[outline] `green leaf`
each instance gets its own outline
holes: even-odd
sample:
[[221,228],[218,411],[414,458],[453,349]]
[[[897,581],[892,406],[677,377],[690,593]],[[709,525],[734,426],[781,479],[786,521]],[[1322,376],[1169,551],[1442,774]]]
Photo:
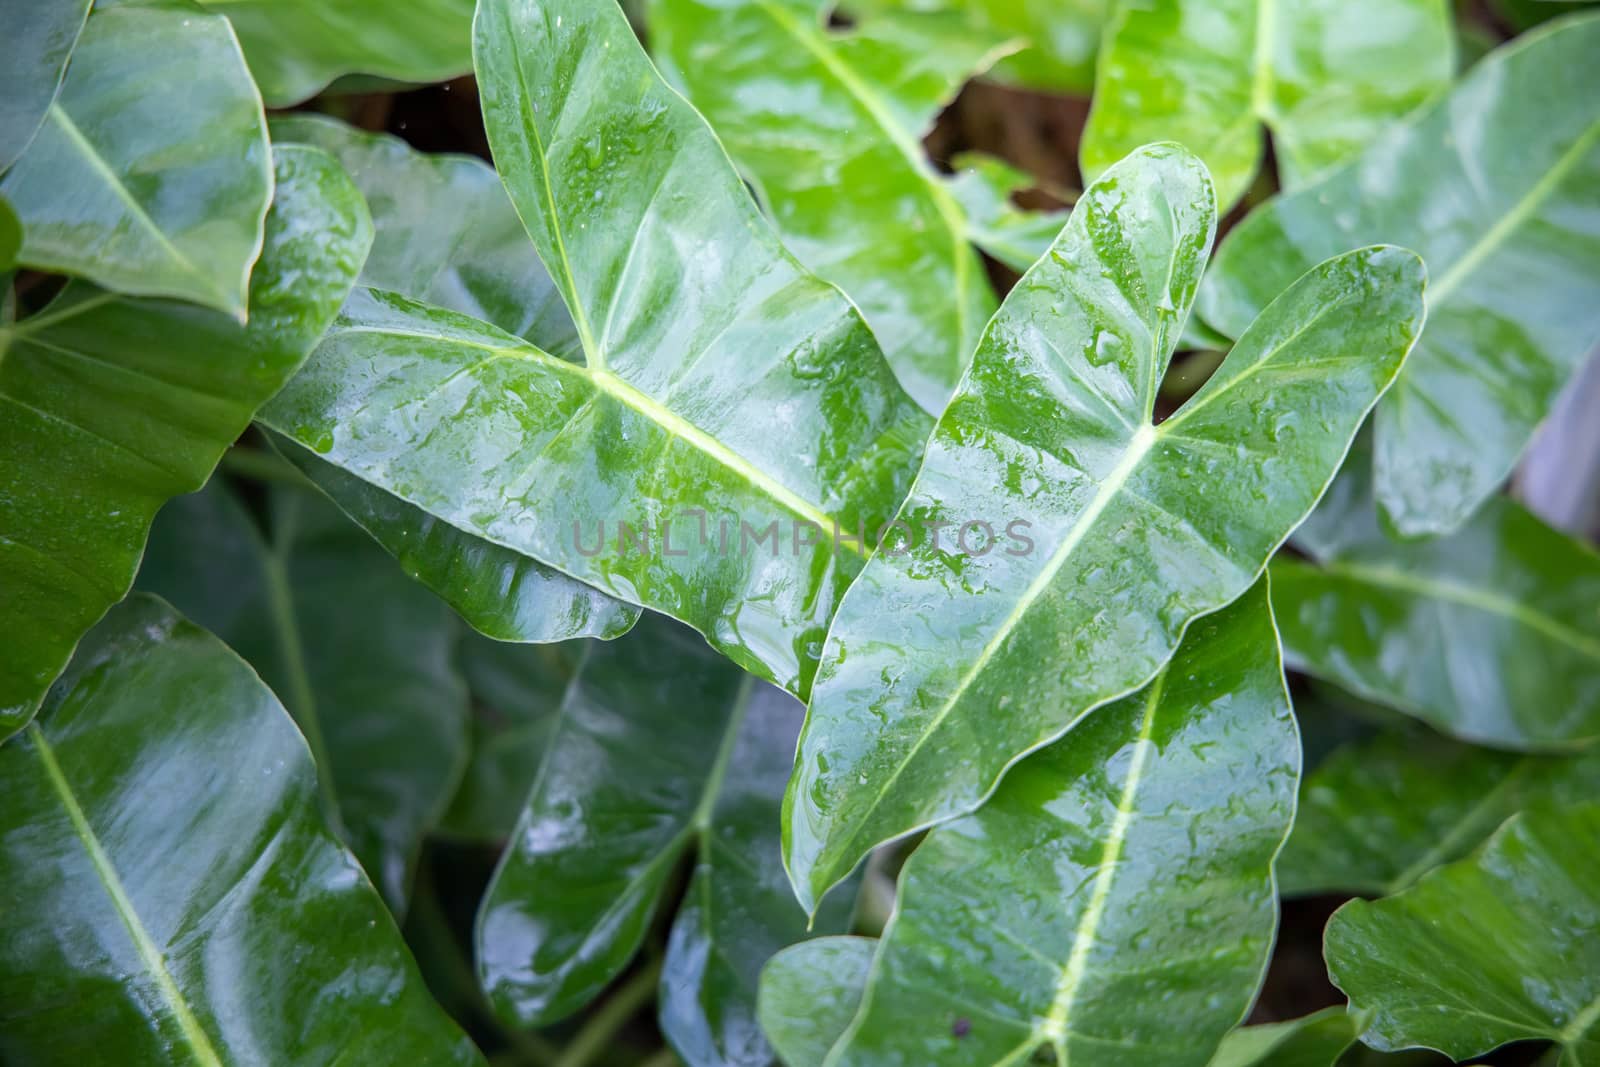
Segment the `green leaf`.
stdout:
[[773,1049],[786,1067],[821,1067],[826,1055],[855,1017],[867,979],[876,941],[864,937],[837,936],[817,938],[790,946],[774,955],[762,971],[758,1001],[759,1022]]
[[1018,208],[1012,200],[1013,194],[1036,185],[1032,177],[999,160],[973,153],[959,156],[953,161],[958,170],[948,187],[966,215],[968,237],[992,257],[1016,271],[1025,272],[1047,251],[1066,221],[1068,211],[1029,211]]
[[[9,202],[0,197],[0,270],[8,271],[14,267],[23,239],[21,224]],[[8,274],[2,281],[9,301],[10,290],[10,278]],[[9,318],[0,324],[10,326]]]
[[471,67],[470,30],[474,7],[472,0],[337,0],[199,0],[203,5],[226,14],[234,26],[253,74],[270,107],[287,107],[311,96],[343,74],[364,73],[405,82],[434,82],[466,73]]
[[263,223],[273,190],[272,164],[261,100],[225,19],[202,12],[185,0],[136,0],[100,8],[86,24],[61,91],[29,148],[0,184],[25,226],[20,262],[33,268],[83,276],[116,291],[189,300],[244,318],[252,265],[263,248]]
[[1273,562],[1274,596],[1289,664],[1366,698],[1418,717],[1442,732],[1470,741],[1515,749],[1567,747],[1600,735],[1600,557],[1590,547],[1550,527],[1506,497],[1493,497],[1459,533],[1431,541],[1399,542],[1380,527],[1364,450],[1357,450],[1324,504],[1295,537],[1315,563],[1282,557]]
[[1173,659],[1145,690],[1101,709],[1064,740],[1018,764],[980,811],[934,830],[901,871],[896,909],[877,950],[859,1014],[825,1061],[832,1067],[885,1064],[1022,1064],[1041,1049],[1053,1051],[1055,1064],[1092,1063],[1098,1067],[1205,1066],[1221,1040],[1247,1013],[1263,978],[1278,922],[1271,864],[1293,821],[1298,745],[1264,581],[1227,610],[1196,623]]
[[[1168,139],[1184,143],[1204,160],[1214,176],[1223,210],[1234,204],[1253,182],[1263,155],[1263,126],[1270,132],[1285,186],[1296,187],[1365,147],[1379,131],[1449,85],[1455,71],[1453,29],[1447,0],[1354,0],[1334,6],[1312,0],[1152,0],[1119,5],[1108,26],[1097,74],[1094,103],[1081,146],[1081,167],[1089,180],[1139,144]],[[1324,255],[1367,242],[1347,241]]]
[[949,398],[997,301],[971,245],[961,205],[927,159],[920,142],[964,82],[1016,45],[999,36],[977,32],[963,20],[902,14],[868,19],[848,31],[827,30],[828,0],[651,0],[651,49],[707,119],[757,190],[785,241],[803,263],[850,294],[861,307],[902,385],[927,411],[938,414]]
[[[267,409],[266,421],[344,469],[465,531],[517,550],[604,591],[686,621],[743,666],[798,693],[805,692],[842,587],[862,564],[861,539],[894,512],[929,423],[898,387],[862,319],[841,293],[802,270],[773,237],[704,121],[657,77],[615,5],[574,0],[487,0],[478,13],[479,77],[489,135],[508,188],[584,337],[585,366],[576,366],[463,317],[375,293],[357,298],[303,371]],[[647,549],[618,530],[646,533]]]
[[1179,146],[1142,148],[1085,193],[1051,251],[1021,280],[989,327],[964,385],[939,423],[893,542],[879,550],[846,595],[828,638],[785,807],[786,859],[802,903],[810,903],[877,843],[973,810],[1018,757],[1059,737],[1090,709],[1143,687],[1170,656],[1189,622],[1240,597],[1329,483],[1361,421],[1395,375],[1421,323],[1422,266],[1412,253],[1386,247],[1351,252],[1315,268],[1264,313],[1201,391],[1157,428],[1150,422],[1158,384],[1180,334],[1213,234],[1215,206],[1203,166]]
[[1465,856],[1511,815],[1533,806],[1563,806],[1600,794],[1600,760],[1593,755],[1568,758],[1508,755],[1397,729],[1337,750],[1303,782],[1295,829],[1277,863],[1279,886],[1285,894],[1343,893],[1376,896],[1397,893],[1437,866]]
[[1250,215],[1224,242],[1201,295],[1198,312],[1211,325],[1231,337],[1310,263],[1376,236],[1415,247],[1430,265],[1429,325],[1401,380],[1377,414],[1375,470],[1379,502],[1400,532],[1408,536],[1446,533],[1458,528],[1503,482],[1568,379],[1576,372],[1600,335],[1600,218],[1588,207],[1600,174],[1600,67],[1590,60],[1600,49],[1600,16],[1565,18],[1500,49],[1478,64],[1451,93],[1376,139],[1359,159],[1305,189],[1276,198]]
[[1331,1067],[1356,1041],[1362,1024],[1343,1007],[1333,1007],[1296,1019],[1284,1022],[1244,1027],[1234,1031],[1224,1038],[1208,1067]]
[[0,629],[0,734],[9,735],[26,723],[46,688],[65,665],[77,640],[131,585],[152,519],[164,501],[202,486],[224,450],[244,430],[254,410],[294,372],[343,301],[370,243],[370,226],[358,193],[332,160],[311,148],[284,148],[277,153],[277,195],[268,218],[264,250],[253,275],[249,326],[215,311],[176,302],[128,298],[73,285],[44,310],[0,332],[0,479]]
[[[480,908],[476,942],[484,986],[502,1017],[523,1027],[553,1022],[581,1008],[622,971],[637,949],[681,859],[693,849],[698,863],[685,910],[678,916],[663,982],[676,986],[664,1001],[664,1027],[696,1065],[724,1043],[752,1038],[756,975],[767,954],[805,934],[806,919],[784,886],[776,828],[782,765],[788,761],[802,712],[795,700],[743,673],[705,647],[692,633],[656,615],[647,615],[627,638],[611,644],[591,644],[565,697],[525,807]],[[839,911],[819,932],[848,919],[849,901],[839,894]],[[721,908],[734,908],[741,919],[729,933]]]
[[467,690],[449,655],[456,631],[447,606],[407,579],[398,566],[329,503],[303,488],[275,487],[268,496],[268,530],[265,537],[223,483],[214,480],[206,491],[168,503],[153,528],[138,586],[163,596],[242,655],[277,692],[305,735],[315,758],[329,821],[347,841],[398,917],[404,914],[422,835],[437,822],[455,790],[467,758]]
[[1469,858],[1439,869],[1405,892],[1374,902],[1354,900],[1341,907],[1327,925],[1325,951],[1331,978],[1350,998],[1352,1010],[1371,1013],[1362,1042],[1383,1051],[1423,1045],[1461,1061],[1513,1040],[1544,1039],[1562,1045],[1561,1067],[1579,1067],[1600,1058],[1600,849],[1600,806],[1588,804],[1514,817]]
[[482,1065],[482,1058],[429,996],[393,922],[353,858],[331,834],[318,812],[314,768],[302,737],[255,673],[214,639],[153,598],[139,596],[116,608],[90,636],[33,726],[0,750],[7,799],[0,829],[0,899],[7,900],[7,937],[0,941],[0,1055],[8,1062],[42,1065],[193,1063],[205,1067],[266,1063],[327,1064],[358,1054],[368,1061]]
[[0,174],[4,173],[26,149],[39,128],[60,87],[67,63],[87,18],[92,0],[54,0],[50,2],[7,4],[6,11],[7,32],[0,41]]

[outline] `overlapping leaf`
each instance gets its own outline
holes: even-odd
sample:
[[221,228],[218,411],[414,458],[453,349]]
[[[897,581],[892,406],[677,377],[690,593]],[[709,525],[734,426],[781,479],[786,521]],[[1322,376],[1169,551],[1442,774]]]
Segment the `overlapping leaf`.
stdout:
[[1451,93],[1373,141],[1361,157],[1312,185],[1272,200],[1247,218],[1224,242],[1199,300],[1199,314],[1212,326],[1233,337],[1302,270],[1322,257],[1380,236],[1418,249],[1430,266],[1429,325],[1407,370],[1377,414],[1375,470],[1378,499],[1398,529],[1408,537],[1456,530],[1503,481],[1562,388],[1600,338],[1600,215],[1593,210],[1593,190],[1600,186],[1600,68],[1591,59],[1600,49],[1600,15],[1572,16],[1519,39],[1478,64]]
[[471,65],[470,29],[474,6],[471,0],[407,0],[403,3],[370,0],[198,0],[207,7],[226,14],[236,30],[252,72],[270,106],[283,107],[303,100],[344,74],[363,73],[401,81],[432,82],[468,72]]
[[299,723],[315,757],[327,812],[398,916],[404,914],[421,837],[438,819],[454,792],[467,757],[467,691],[450,658],[456,628],[447,606],[415,584],[333,506],[308,490],[279,487],[269,496],[269,528],[265,537],[223,483],[215,481],[202,492],[170,502],[155,522],[138,585],[169,600],[188,616],[215,633],[255,667]]
[[941,420],[900,520],[906,527],[868,565],[844,598],[827,643],[785,808],[786,859],[801,900],[809,903],[877,843],[973,809],[1017,758],[1065,733],[1088,710],[1143,686],[1171,655],[1189,622],[1241,596],[1330,482],[1360,423],[1396,373],[1422,322],[1422,268],[1415,255],[1385,247],[1349,253],[1318,266],[1266,310],[1200,392],[1158,427],[1150,423],[1158,383],[1182,329],[1213,232],[1215,205],[1203,166],[1178,146],[1152,146],[1131,156],[1085,193],[1050,253],[1020,281],[987,331],[966,381]]
[[877,942],[872,939],[854,936],[817,937],[788,947],[773,956],[761,973],[757,1015],[766,1036],[785,1067],[819,1067],[857,1013]]
[[712,125],[738,165],[752,181],[789,247],[803,263],[846,291],[859,304],[903,386],[928,412],[941,412],[996,305],[960,204],[926,157],[920,141],[964,81],[1016,46],[1004,37],[977,32],[964,20],[904,14],[871,18],[845,32],[827,30],[828,0],[651,0],[651,47]]
[[85,26],[65,81],[28,149],[0,184],[25,226],[20,262],[35,268],[82,276],[120,292],[181,298],[244,317],[251,266],[262,248],[263,220],[272,196],[272,165],[261,101],[225,18],[201,12],[186,0],[132,0],[98,9]]
[[252,275],[249,325],[215,311],[176,302],[128,298],[73,285],[39,314],[0,329],[0,458],[0,631],[0,733],[9,734],[25,724],[49,683],[64,667],[80,635],[130,587],[153,515],[168,498],[200,488],[228,444],[244,430],[252,413],[301,363],[349,290],[370,242],[370,226],[359,195],[329,157],[310,148],[285,148],[277,153],[277,196],[268,219],[264,251]]
[[1084,1061],[1103,1067],[1207,1065],[1223,1036],[1246,1014],[1263,977],[1278,918],[1271,864],[1292,823],[1299,753],[1264,581],[1227,610],[1196,623],[1171,663],[1145,690],[1101,709],[1066,740],[1019,763],[979,812],[934,830],[902,869],[896,910],[875,955],[858,1016],[824,1062],[831,1065],[928,1064],[1013,1065],[1049,1049],[1058,1065]]
[[[702,120],[655,75],[619,9],[575,0],[489,0],[479,9],[478,62],[487,126],[503,178],[577,324],[586,363],[578,367],[473,320],[371,292],[356,298],[305,369],[266,410],[267,422],[341,467],[460,529],[525,553],[593,586],[688,622],[738,663],[797,692],[805,692],[842,587],[861,566],[860,539],[894,512],[929,423],[898,387],[859,314],[839,292],[806,272],[782,250]],[[649,540],[642,548],[618,524]]]
[[1600,848],[1600,806],[1586,804],[1514,817],[1474,855],[1436,871],[1405,892],[1376,902],[1350,901],[1330,919],[1324,944],[1331,978],[1370,1019],[1361,1040],[1383,1051],[1423,1045],[1462,1061],[1512,1041],[1543,1039],[1561,1045],[1560,1067],[1580,1067],[1600,1060]]
[[1356,1042],[1361,1026],[1360,1021],[1342,1007],[1326,1009],[1301,1018],[1277,1023],[1256,1025],[1238,1029],[1224,1039],[1208,1067],[1333,1067],[1343,1053]]
[[1223,208],[1231,206],[1250,186],[1263,156],[1262,126],[1271,131],[1276,156],[1287,186],[1296,186],[1364,148],[1379,131],[1449,85],[1454,73],[1454,39],[1447,0],[1360,0],[1338,4],[1309,0],[1157,0],[1119,5],[1109,24],[1097,74],[1094,104],[1080,149],[1083,172],[1091,179],[1136,146],[1156,140],[1176,140],[1192,148],[1211,169]]
[[965,215],[968,237],[988,254],[1018,272],[1025,272],[1048,250],[1067,218],[1067,211],[1030,211],[1017,208],[1013,195],[1036,185],[1032,177],[999,160],[975,154],[965,154],[953,160],[958,171],[949,183],[950,192],[960,204]]
[[0,822],[0,899],[6,902],[8,934],[0,945],[0,1054],[8,1062],[74,1067],[85,1063],[328,1064],[358,1056],[369,1061],[481,1065],[483,1059],[429,996],[392,920],[352,856],[336,841],[318,812],[314,769],[303,739],[255,673],[217,641],[153,598],[140,596],[117,608],[91,635],[34,724],[0,750],[7,800]]
[[8,4],[6,11],[6,34],[0,41],[0,173],[4,173],[24,151],[38,129],[58,91],[68,61],[89,12],[91,0],[62,0],[58,2]]

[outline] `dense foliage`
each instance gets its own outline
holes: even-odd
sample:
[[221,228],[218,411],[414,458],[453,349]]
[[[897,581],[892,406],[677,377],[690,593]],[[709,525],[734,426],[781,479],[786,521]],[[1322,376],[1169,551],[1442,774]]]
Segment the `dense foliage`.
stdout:
[[[336,0],[0,0],[0,1063],[788,1067],[1283,1067],[1454,1062],[1600,1064],[1600,554],[1600,121],[1600,13],[1555,0],[844,0]],[[972,133],[972,113],[1013,133],[1031,107],[1076,118],[1036,143]]]

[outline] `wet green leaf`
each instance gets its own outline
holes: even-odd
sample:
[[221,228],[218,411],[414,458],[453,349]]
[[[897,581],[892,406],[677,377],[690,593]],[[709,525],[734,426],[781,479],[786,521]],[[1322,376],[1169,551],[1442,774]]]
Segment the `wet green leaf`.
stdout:
[[273,688],[305,734],[316,762],[327,812],[398,917],[405,912],[422,835],[437,822],[456,788],[467,757],[467,691],[450,657],[456,629],[447,606],[406,578],[401,569],[333,506],[309,490],[276,486],[268,496],[268,530],[263,534],[222,482],[213,481],[203,492],[170,502],[156,518],[138,586],[163,596],[245,658]]
[[7,799],[0,827],[0,899],[7,901],[7,935],[0,943],[0,1053],[8,1063],[73,1067],[87,1063],[237,1065],[265,1063],[332,1064],[358,1052],[365,1061],[481,1065],[483,1059],[429,996],[392,920],[356,862],[329,831],[318,809],[314,769],[303,738],[253,671],[217,641],[153,598],[138,596],[114,610],[88,638],[34,724],[0,750]]
[[[739,664],[800,694],[806,691],[837,598],[865,555],[858,542],[894,512],[928,428],[927,419],[900,390],[858,313],[839,292],[804,271],[779,246],[703,121],[655,75],[619,9],[577,0],[488,0],[479,11],[479,75],[490,139],[513,200],[574,315],[587,363],[577,367],[472,320],[376,293],[357,297],[306,367],[266,411],[267,422],[348,471],[465,531],[525,553],[593,586],[688,622]],[[585,135],[554,140],[555,124]]]
[[845,31],[827,29],[828,0],[651,0],[651,49],[708,120],[759,194],[785,241],[803,263],[847,292],[862,309],[899,380],[923,408],[937,415],[947,402],[997,301],[970,240],[961,204],[927,158],[920,142],[963,83],[1017,45],[1000,35],[977,32],[964,19],[902,14],[870,18]]
[[1355,900],[1340,908],[1329,922],[1324,943],[1331,978],[1350,997],[1352,1009],[1371,1014],[1362,1042],[1384,1051],[1423,1045],[1462,1061],[1514,1040],[1543,1039],[1562,1045],[1561,1067],[1579,1067],[1600,1059],[1600,847],[1600,806],[1585,804],[1513,817],[1471,857],[1435,871],[1406,892],[1374,902]]
[[1066,221],[1067,211],[1029,211],[1018,208],[1012,199],[1013,194],[1035,186],[1035,179],[1000,160],[975,154],[965,154],[953,160],[957,172],[948,186],[966,214],[968,237],[988,254],[1015,271],[1025,272],[1047,251]]
[[7,735],[25,724],[45,689],[65,665],[78,638],[131,584],[152,518],[166,499],[200,488],[226,447],[244,430],[253,412],[300,364],[347,294],[370,242],[370,225],[357,192],[330,158],[310,148],[284,148],[277,153],[277,193],[261,258],[253,272],[249,324],[195,305],[119,296],[73,285],[44,310],[0,331],[0,402],[7,410],[0,427],[0,604],[0,729]]
[[[1195,151],[1212,171],[1224,210],[1250,187],[1263,157],[1263,126],[1269,131],[1286,187],[1295,187],[1365,147],[1375,134],[1449,85],[1454,73],[1454,35],[1447,0],[1348,0],[1337,5],[1315,0],[1154,0],[1122,4],[1110,20],[1097,74],[1094,103],[1081,146],[1082,171],[1091,179],[1138,145],[1157,140],[1177,140]],[[1350,240],[1325,255],[1364,243]]]
[[284,107],[308,98],[343,74],[363,73],[405,82],[432,82],[466,73],[471,67],[470,30],[474,7],[472,0],[336,0],[198,0],[207,7],[226,14],[234,26],[253,74],[269,106]]
[[1145,690],[1098,710],[1067,739],[1019,763],[980,811],[934,830],[901,871],[896,911],[879,944],[858,1015],[825,1062],[832,1067],[889,1064],[1021,1064],[1047,1048],[1057,1064],[1092,1063],[1098,1067],[1205,1066],[1221,1040],[1247,1013],[1263,978],[1278,922],[1271,864],[1292,823],[1299,749],[1264,581],[1233,606],[1196,624],[1171,662]]
[[906,528],[872,559],[845,597],[828,639],[786,804],[786,860],[802,902],[809,903],[878,843],[974,809],[1018,757],[1059,737],[1089,710],[1144,686],[1171,655],[1189,622],[1241,596],[1330,482],[1360,423],[1397,371],[1421,324],[1423,270],[1414,254],[1391,248],[1362,249],[1319,265],[1263,313],[1200,392],[1158,427],[1150,423],[1157,387],[1179,336],[1211,241],[1216,210],[1203,165],[1178,146],[1150,146],[1113,169],[1083,196],[1052,250],[1019,283],[991,324],[964,385],[943,416],[901,518]]
[[39,128],[60,87],[66,65],[84,25],[92,0],[53,0],[49,2],[8,3],[6,10],[6,32],[0,40],[0,173],[4,173],[24,151]]
[[1375,469],[1378,499],[1400,532],[1408,536],[1445,533],[1458,528],[1503,482],[1558,395],[1600,337],[1600,215],[1592,211],[1592,191],[1600,182],[1600,67],[1590,60],[1600,49],[1600,16],[1573,16],[1516,40],[1479,63],[1451,93],[1375,139],[1360,158],[1300,191],[1278,197],[1251,214],[1225,241],[1199,300],[1199,313],[1211,326],[1236,337],[1252,316],[1312,262],[1375,237],[1417,248],[1429,265],[1428,327],[1397,386],[1377,412]]
[[1243,1027],[1225,1037],[1208,1067],[1332,1067],[1342,1054],[1356,1042],[1361,1025],[1344,1007],[1326,1009],[1301,1018],[1283,1022]]
[[856,1015],[877,941],[865,937],[836,936],[817,938],[790,946],[774,955],[762,972],[757,1012],[762,1029],[785,1067],[818,1067]]
[[25,226],[20,262],[33,268],[81,276],[120,292],[188,300],[244,317],[251,269],[262,248],[264,219],[273,193],[272,162],[261,101],[225,18],[205,14],[185,0],[136,0],[102,7],[87,21],[60,92],[27,150],[0,184]]

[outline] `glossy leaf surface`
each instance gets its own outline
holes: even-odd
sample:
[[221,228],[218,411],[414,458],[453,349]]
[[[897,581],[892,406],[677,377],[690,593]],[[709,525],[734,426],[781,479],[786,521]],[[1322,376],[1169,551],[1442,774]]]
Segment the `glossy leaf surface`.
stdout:
[[1350,997],[1352,1009],[1371,1014],[1362,1041],[1383,1051],[1423,1045],[1462,1061],[1510,1041],[1545,1038],[1562,1046],[1560,1067],[1579,1067],[1600,1060],[1600,847],[1600,806],[1588,804],[1514,817],[1472,856],[1432,873],[1406,892],[1374,902],[1350,901],[1330,919],[1324,944],[1331,978]]
[[261,101],[225,18],[202,13],[184,0],[135,0],[98,9],[84,28],[65,81],[27,151],[0,184],[25,226],[21,263],[35,268],[85,277],[115,291],[184,299],[244,317],[251,267],[262,248],[263,220],[272,197],[273,171]]
[[[1454,38],[1448,2],[1437,0],[1158,0],[1120,6],[1109,24],[1097,75],[1094,107],[1082,141],[1081,158],[1085,177],[1092,178],[1133,148],[1154,140],[1177,140],[1195,151],[1210,168],[1224,209],[1249,188],[1263,157],[1263,125],[1270,133],[1286,187],[1293,187],[1364,148],[1374,135],[1448,85],[1454,74]],[[1325,255],[1364,243],[1355,240]]]
[[1234,1031],[1224,1038],[1208,1067],[1332,1067],[1357,1040],[1360,1024],[1344,1007],[1327,1008],[1305,1017],[1284,1022],[1249,1026]]
[[0,733],[9,734],[24,724],[81,635],[131,584],[151,521],[166,499],[200,488],[224,450],[245,428],[254,409],[294,372],[345,298],[370,242],[370,227],[358,194],[330,157],[309,148],[285,148],[277,154],[277,196],[267,224],[265,249],[253,273],[249,324],[191,304],[121,297],[73,285],[35,316],[0,329],[0,458],[0,630],[9,635],[0,645]]
[[1300,755],[1264,582],[1228,609],[1196,623],[1169,665],[1145,690],[1099,710],[1064,740],[1018,764],[979,812],[934,830],[901,871],[897,906],[874,959],[859,1014],[825,1062],[832,1067],[891,1064],[992,1065],[1028,1063],[1038,1050],[1049,1049],[1057,1064],[1092,1063],[1100,1067],[1207,1065],[1223,1036],[1245,1016],[1261,983],[1278,921],[1271,864],[1291,825]]
[[343,74],[363,73],[401,81],[431,82],[466,73],[471,65],[470,32],[473,0],[407,0],[403,3],[373,0],[201,0],[201,4],[227,15],[236,30],[253,75],[269,105],[281,108],[304,100]]
[[968,237],[988,254],[1019,273],[1025,272],[1047,251],[1066,221],[1068,211],[1029,211],[1018,208],[1012,200],[1013,193],[1035,186],[1035,179],[1000,160],[975,154],[966,154],[953,160],[958,172],[949,182],[950,190],[960,204],[966,217]]
[[454,792],[467,758],[467,690],[450,657],[456,629],[447,606],[406,578],[400,568],[332,505],[306,489],[276,487],[269,496],[268,529],[264,535],[224,483],[214,480],[203,492],[171,502],[156,519],[138,586],[161,595],[244,657],[279,696],[307,738],[318,768],[330,821],[343,835],[396,914],[403,916],[422,835],[435,824]]
[[63,0],[47,3],[35,3],[20,0],[6,4],[6,34],[0,41],[0,173],[4,173],[24,151],[41,124],[58,90],[69,58],[84,25],[92,0]]
[[863,937],[838,936],[817,938],[793,945],[777,953],[762,971],[757,1013],[763,1030],[782,1063],[789,1067],[820,1067],[829,1051],[852,1021],[858,1009],[877,941]]
[[1375,468],[1378,499],[1398,529],[1408,537],[1456,530],[1504,480],[1559,393],[1600,337],[1600,214],[1594,210],[1594,190],[1600,187],[1600,67],[1590,60],[1600,49],[1600,16],[1564,19],[1518,40],[1481,61],[1451,93],[1374,140],[1362,157],[1310,186],[1266,203],[1230,234],[1220,251],[1199,300],[1199,313],[1211,326],[1236,337],[1253,315],[1311,263],[1378,236],[1419,250],[1430,267],[1429,324],[1406,371],[1377,414]]
[[[461,317],[375,295],[356,300],[302,373],[267,410],[267,422],[351,472],[461,529],[525,553],[593,586],[688,622],[741,665],[800,693],[806,690],[832,609],[863,554],[855,540],[894,513],[929,423],[898,387],[860,316],[839,292],[802,270],[780,247],[701,118],[658,79],[616,7],[568,0],[488,0],[479,11],[479,72],[490,139],[511,196],[573,313],[587,362],[579,367]],[[620,522],[647,535],[648,549],[618,535]],[[739,540],[747,524],[753,537],[771,529],[766,548]]]
[[9,916],[0,954],[0,1053],[7,1062],[69,1066],[108,1061],[129,1064],[334,1064],[358,1052],[365,1061],[481,1065],[483,1060],[432,1000],[378,895],[321,818],[313,765],[304,741],[269,690],[246,664],[162,602],[141,595],[118,607],[91,635],[34,724],[0,750],[8,801],[0,818],[0,897]]
[[[1329,483],[1361,421],[1396,373],[1421,323],[1422,266],[1411,253],[1382,247],[1350,253],[1315,268],[1264,313],[1199,393],[1158,427],[1150,422],[1158,384],[1182,329],[1214,228],[1214,200],[1202,165],[1178,146],[1152,146],[1131,156],[1084,194],[1050,253],[1020,281],[988,329],[966,382],[942,418],[901,518],[899,542],[879,551],[846,595],[830,632],[786,804],[786,861],[803,903],[810,901],[878,843],[973,809],[1017,758],[1065,733],[1088,710],[1144,686],[1171,655],[1189,621],[1242,595]],[[957,528],[975,522],[964,545],[936,541],[936,521]]]
[[964,211],[924,153],[921,140],[964,82],[1017,44],[976,31],[966,20],[912,15],[872,17],[844,32],[826,29],[829,3],[807,0],[652,0],[650,25],[652,50],[710,123],[756,189],[787,245],[803,263],[850,294],[867,318],[899,380],[927,412],[942,412],[996,303],[979,257],[969,243]]

